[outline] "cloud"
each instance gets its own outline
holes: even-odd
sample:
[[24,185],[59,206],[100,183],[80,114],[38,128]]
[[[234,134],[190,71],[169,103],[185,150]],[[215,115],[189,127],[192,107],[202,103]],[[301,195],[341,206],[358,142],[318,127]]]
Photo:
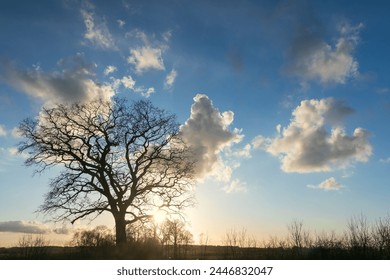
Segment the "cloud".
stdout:
[[180,129],[185,141],[194,149],[197,163],[196,170],[197,178],[201,180],[207,176],[212,176],[220,181],[227,181],[231,179],[232,167],[223,162],[221,158],[221,152],[226,148],[241,141],[243,136],[241,135],[239,130],[235,129],[231,130],[230,127],[234,118],[234,114],[231,110],[221,113],[213,104],[207,95],[201,94],[197,94],[194,98],[194,103],[191,108],[191,114],[189,118]]
[[85,102],[95,98],[101,98],[107,100],[109,100],[115,93],[110,85],[106,84],[98,84],[90,78],[93,76],[90,69],[84,65],[79,65],[73,68],[61,71],[47,72],[46,73],[37,68],[28,70],[20,69],[10,64],[6,64],[4,73],[0,76],[2,80],[16,89],[21,91],[35,98],[37,98],[45,102],[46,104],[53,103]]
[[382,163],[390,163],[390,157],[389,157],[385,159],[380,159],[379,161]]
[[86,8],[81,10],[81,14],[83,18],[86,29],[84,36],[84,38],[88,40],[95,46],[99,47],[103,49],[116,49],[113,38],[108,28],[106,23],[103,19],[99,19],[95,17],[94,10],[94,6],[87,2]]
[[22,136],[20,131],[18,127],[14,127],[11,131],[11,133],[12,137],[17,138],[21,138]]
[[12,147],[8,148],[9,153],[13,156],[15,156],[19,154],[18,149],[15,147]]
[[173,85],[176,79],[177,75],[177,71],[174,69],[171,70],[171,71],[166,77],[164,85],[166,86],[164,87],[168,89],[172,88]]
[[225,154],[229,156],[229,157],[244,158],[251,158],[252,145],[250,144],[246,144],[243,148],[239,149],[232,149],[228,148]]
[[262,136],[263,135],[257,135],[251,142],[251,144],[254,149],[266,149],[270,141],[270,139],[268,139]]
[[330,44],[323,40],[322,35],[317,29],[306,26],[302,27],[298,33],[292,44],[289,55],[289,61],[286,68],[289,73],[299,77],[304,81],[316,80],[323,84],[331,84],[329,83],[344,84],[350,78],[356,77],[358,73],[358,63],[353,53],[360,40],[359,33],[364,24],[360,24],[354,26],[344,23],[339,26],[338,31],[339,35],[334,44]]
[[338,190],[344,187],[339,183],[338,183],[334,177],[331,177],[322,182],[318,185],[307,185],[307,187],[317,189],[322,189],[328,191],[334,190]]
[[115,66],[110,65],[106,67],[104,71],[104,74],[107,75],[108,75],[118,70],[117,69]]
[[352,135],[347,135],[342,125],[343,119],[354,111],[342,102],[330,98],[318,100],[305,100],[293,111],[291,123],[285,128],[278,127],[278,134],[275,138],[269,139],[267,145],[262,146],[266,151],[280,158],[282,165],[282,170],[286,172],[296,172],[300,173],[330,171],[336,169],[341,169],[349,167],[353,162],[367,162],[372,153],[372,147],[368,141],[368,132],[362,128],[356,128]]
[[3,124],[2,126],[0,123],[0,137],[8,135],[7,134],[7,132]]
[[135,70],[139,75],[148,70],[165,70],[164,62],[162,56],[164,52],[168,49],[168,43],[171,36],[171,32],[166,32],[162,34],[162,41],[155,40],[153,35],[153,41],[147,35],[147,34],[137,29],[130,32],[125,35],[129,37],[140,40],[142,46],[135,47],[130,49],[130,55],[127,59],[127,62],[135,66]]
[[0,232],[11,232],[24,233],[39,234],[43,234],[50,233],[51,229],[46,225],[39,222],[33,221],[8,221],[4,222],[0,222]]
[[123,28],[123,26],[127,23],[123,20],[119,19],[117,21],[119,27],[122,28]]
[[227,193],[248,192],[247,191],[246,183],[240,181],[240,180],[237,179],[232,181],[231,180],[230,184],[224,187],[223,190],[224,191]]
[[147,70],[153,69],[158,70],[166,70],[163,62],[162,55],[163,51],[159,48],[155,48],[148,46],[142,47],[130,50],[130,55],[127,60],[129,64],[133,64],[137,73],[142,73]]
[[129,89],[138,94],[140,94],[145,97],[149,97],[151,94],[155,93],[155,91],[154,87],[145,88],[144,86],[136,86],[136,81],[131,77],[133,76],[127,75],[129,76],[125,76],[120,79],[114,79],[114,87],[116,88],[120,85],[122,85],[124,88]]

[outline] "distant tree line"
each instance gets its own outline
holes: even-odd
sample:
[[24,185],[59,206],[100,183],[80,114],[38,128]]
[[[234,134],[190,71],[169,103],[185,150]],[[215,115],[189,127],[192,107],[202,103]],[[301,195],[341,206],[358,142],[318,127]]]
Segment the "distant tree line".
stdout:
[[244,229],[229,229],[222,238],[222,245],[210,245],[207,234],[201,234],[198,244],[194,244],[193,236],[181,219],[167,219],[160,224],[152,223],[133,223],[126,228],[127,245],[119,248],[116,244],[114,231],[105,226],[98,226],[92,229],[77,231],[73,236],[70,246],[60,249],[56,247],[56,256],[49,247],[49,242],[45,240],[43,235],[34,236],[30,235],[22,237],[16,247],[10,249],[5,253],[0,252],[0,258],[23,259],[163,259],[316,259],[320,260],[333,259],[390,259],[390,215],[370,223],[364,215],[350,217],[343,232],[318,232],[307,229],[302,221],[296,219],[287,225],[287,234],[283,237],[271,236],[266,240],[258,240]]

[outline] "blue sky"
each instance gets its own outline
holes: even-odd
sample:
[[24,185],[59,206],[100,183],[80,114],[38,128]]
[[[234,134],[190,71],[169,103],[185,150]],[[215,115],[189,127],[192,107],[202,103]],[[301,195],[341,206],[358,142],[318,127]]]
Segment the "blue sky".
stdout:
[[[52,1],[2,1],[0,5],[0,141],[0,246],[16,242],[18,234],[33,232],[49,233],[53,240],[66,239],[68,235],[56,233],[90,225],[83,223],[75,226],[46,223],[47,218],[34,212],[42,202],[50,180],[60,170],[54,169],[33,177],[34,169],[23,166],[24,155],[16,154],[15,148],[20,140],[16,127],[25,117],[36,117],[43,106],[50,106],[56,102],[85,102],[96,97],[126,96],[131,99],[148,98],[156,105],[176,114],[188,143],[199,149],[196,194],[198,202],[196,207],[186,212],[193,234],[207,233],[212,243],[219,243],[228,229],[243,228],[261,239],[285,233],[288,223],[295,219],[302,220],[309,229],[343,231],[349,218],[362,213],[372,221],[389,213],[390,191],[388,185],[390,157],[388,120],[390,116],[389,53],[390,23],[387,19],[389,6],[386,1],[176,1],[93,1],[59,0]],[[92,222],[112,225],[112,219],[108,216]]]

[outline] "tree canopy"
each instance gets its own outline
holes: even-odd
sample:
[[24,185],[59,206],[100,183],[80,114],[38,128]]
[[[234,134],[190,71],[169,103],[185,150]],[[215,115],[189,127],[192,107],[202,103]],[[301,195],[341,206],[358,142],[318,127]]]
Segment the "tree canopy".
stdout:
[[126,243],[126,225],[139,221],[150,219],[157,210],[179,213],[183,208],[193,204],[192,188],[195,162],[190,148],[182,139],[176,117],[144,100],[132,102],[122,99],[111,101],[95,100],[87,104],[59,104],[50,108],[43,108],[38,118],[29,118],[20,123],[19,129],[25,140],[19,144],[19,152],[27,152],[28,157],[25,163],[29,166],[37,166],[36,172],[41,172],[53,166],[62,166],[63,168],[59,175],[50,181],[50,190],[39,210],[54,216],[56,220],[68,220],[72,223],[86,217],[94,218],[106,211],[113,215],[116,227],[116,244]]

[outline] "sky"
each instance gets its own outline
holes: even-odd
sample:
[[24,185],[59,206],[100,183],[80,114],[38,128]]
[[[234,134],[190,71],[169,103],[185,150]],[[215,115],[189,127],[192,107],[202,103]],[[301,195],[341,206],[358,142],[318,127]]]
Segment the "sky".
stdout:
[[17,153],[18,143],[23,140],[18,133],[18,124],[27,117],[37,118],[41,109],[57,103],[87,102],[95,98],[110,99],[117,96],[133,100],[148,99],[155,105],[177,115],[185,140],[197,150],[196,189],[197,205],[185,213],[195,240],[202,233],[208,235],[209,243],[220,244],[228,231],[245,229],[258,239],[285,235],[289,223],[298,219],[311,231],[344,231],[350,217],[363,214],[372,222],[389,214],[390,128],[386,123],[390,116],[389,50],[390,38],[389,4],[385,1],[178,1],[137,1],[133,0],[99,1],[94,0],[18,1],[4,0],[0,4],[0,247],[15,245],[22,234],[43,233],[54,244],[64,244],[75,230],[101,224],[113,226],[112,217],[105,215],[93,221],[84,221],[74,225],[48,222],[50,218],[36,212],[49,188],[50,179],[60,172],[60,167],[35,175],[34,168],[23,165],[27,155]]

